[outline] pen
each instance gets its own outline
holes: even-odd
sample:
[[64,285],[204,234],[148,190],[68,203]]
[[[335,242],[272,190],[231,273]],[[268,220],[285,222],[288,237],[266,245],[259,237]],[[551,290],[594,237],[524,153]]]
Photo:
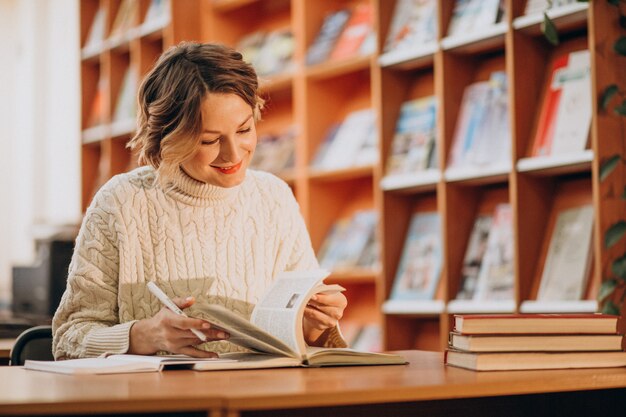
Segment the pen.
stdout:
[[[188,317],[154,282],[148,282],[147,286],[151,293],[155,296],[169,309],[176,314],[184,317]],[[191,328],[191,332],[195,335],[201,340],[205,342],[207,339],[205,334],[198,330]]]

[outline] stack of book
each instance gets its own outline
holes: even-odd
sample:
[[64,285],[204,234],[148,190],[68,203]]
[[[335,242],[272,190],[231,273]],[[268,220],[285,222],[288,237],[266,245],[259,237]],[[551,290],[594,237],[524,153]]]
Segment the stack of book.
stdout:
[[508,314],[506,315],[455,315],[454,320],[454,327],[449,336],[449,347],[445,353],[445,364],[462,368],[481,371],[584,368],[626,367],[626,353],[622,348],[623,334],[618,332],[618,316],[598,314]]

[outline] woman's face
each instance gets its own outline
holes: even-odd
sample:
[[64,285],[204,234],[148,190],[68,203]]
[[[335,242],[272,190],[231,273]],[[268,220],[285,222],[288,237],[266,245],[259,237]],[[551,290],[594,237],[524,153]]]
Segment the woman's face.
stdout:
[[244,181],[246,171],[252,158],[257,141],[255,125],[252,107],[236,94],[228,93],[209,93],[202,103],[202,122],[201,143],[196,153],[189,159],[181,164],[186,173],[196,180],[220,187],[228,188],[238,185]]

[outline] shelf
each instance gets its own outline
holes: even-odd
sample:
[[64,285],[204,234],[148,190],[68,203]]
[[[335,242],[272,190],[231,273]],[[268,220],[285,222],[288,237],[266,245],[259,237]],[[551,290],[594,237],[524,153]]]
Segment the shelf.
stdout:
[[[569,30],[586,27],[588,8],[588,3],[582,2],[576,2],[571,4],[547,10],[547,15],[555,25],[559,33]],[[530,15],[526,15],[515,18],[513,22],[513,29],[535,36],[541,35],[541,25],[544,19],[542,12]]]
[[403,193],[410,193],[429,192],[435,190],[439,181],[441,181],[442,175],[440,170],[436,169],[429,169],[424,171],[408,174],[388,176],[384,177],[381,181],[380,186],[383,191]]
[[444,179],[448,182],[462,182],[470,184],[491,184],[500,183],[508,181],[508,176],[511,169],[510,165],[506,163],[499,164],[494,164],[493,166],[479,167],[470,167],[448,168],[444,173]]
[[369,69],[373,58],[370,54],[365,56],[356,56],[352,58],[345,59],[334,61],[328,61],[306,68],[305,75],[308,79],[319,80],[330,78],[361,71]]
[[511,313],[515,312],[516,306],[515,301],[511,300],[500,300],[496,301],[482,300],[451,300],[447,305],[446,310],[448,313],[463,314],[486,313]]
[[210,2],[213,10],[222,13],[226,13],[236,11],[244,7],[254,3],[258,3],[260,0],[213,0]]
[[83,144],[87,144],[92,143],[99,142],[109,137],[110,135],[110,125],[101,125],[93,127],[83,130],[81,135]]
[[500,22],[489,27],[482,31],[449,37],[446,37],[441,40],[441,48],[446,51],[450,51],[467,54],[471,54],[490,51],[504,48],[505,39],[505,35],[508,30],[508,26],[506,22]]
[[439,50],[439,45],[434,42],[429,44],[417,46],[416,48],[406,48],[388,52],[380,56],[378,60],[379,63],[382,67],[405,70],[411,70],[432,67],[435,53]]
[[291,89],[293,85],[293,73],[289,72],[290,73],[278,74],[264,77],[260,77],[260,83],[259,90],[263,93],[271,93],[279,91],[287,91]]
[[382,309],[383,313],[391,315],[409,315],[414,316],[435,317],[441,315],[445,310],[445,303],[441,300],[388,300],[383,304]]
[[596,300],[559,301],[543,301],[527,300],[521,303],[520,310],[521,313],[593,313],[598,311],[598,304]]
[[111,123],[110,128],[110,135],[115,138],[123,136],[127,136],[132,135],[135,131],[137,126],[135,118],[129,118],[131,119],[122,120]]
[[367,166],[351,167],[334,170],[322,170],[310,169],[308,175],[311,180],[328,181],[351,180],[349,179],[365,178],[373,176],[374,166],[370,165],[365,165]]
[[158,37],[162,36],[162,31],[169,25],[171,20],[169,15],[162,18],[152,20],[141,24],[138,29],[138,36],[143,38],[144,37],[152,38],[153,37]]
[[538,176],[545,175],[551,175],[566,174],[582,172],[590,172],[593,159],[593,150],[588,149],[582,152],[560,155],[523,158],[517,162],[517,170],[520,172],[527,172]]
[[98,61],[102,53],[107,50],[107,43],[103,41],[96,44],[93,44],[89,46],[82,48],[81,53],[81,61]]
[[335,281],[348,284],[349,283],[363,284],[368,283],[375,283],[380,275],[380,270],[376,269],[352,268],[350,269],[342,270],[338,270],[332,271],[328,279],[330,281]]

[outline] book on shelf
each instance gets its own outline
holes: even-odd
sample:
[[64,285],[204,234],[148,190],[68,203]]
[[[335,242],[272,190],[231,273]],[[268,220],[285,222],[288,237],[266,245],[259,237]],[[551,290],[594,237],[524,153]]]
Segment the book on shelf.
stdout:
[[351,14],[351,10],[347,8],[343,8],[329,13],[325,16],[320,29],[314,41],[308,49],[306,56],[306,65],[312,65],[318,64],[327,60],[345,26],[349,19]]
[[351,13],[350,17],[343,28],[329,56],[329,60],[338,60],[360,55],[367,55],[373,52],[373,38],[375,35],[373,29],[373,12],[371,4],[367,3],[359,3],[354,8]]
[[215,364],[201,363],[194,365],[195,370],[230,369],[256,367],[282,367],[359,365],[400,364],[407,363],[400,355],[377,353],[346,348],[324,348],[307,346],[304,339],[302,324],[303,314],[309,300],[314,293],[343,291],[339,285],[323,285],[323,280],[328,276],[328,272],[323,270],[291,271],[280,274],[253,310],[249,321],[218,304],[211,304],[203,308],[212,323],[230,334],[229,342],[250,350],[250,353],[240,353],[224,354],[219,357],[226,359],[235,359],[236,363]]
[[555,369],[590,368],[597,368],[620,367],[626,366],[626,352],[620,351],[590,352],[467,352],[449,349],[445,351],[444,364],[467,369],[481,371],[514,370]]
[[558,155],[581,152],[587,148],[592,114],[591,93],[590,55],[588,50],[580,50],[556,58],[551,69],[550,80],[544,94],[532,148],[532,156]]
[[158,372],[170,368],[179,368],[183,367],[190,368],[195,364],[208,361],[215,362],[234,362],[233,360],[217,358],[195,358],[184,355],[158,355],[152,356],[128,354],[117,354],[104,357],[90,358],[71,359],[59,361],[48,361],[26,360],[24,365],[25,369],[75,375],[92,374],[140,373],[141,372]]
[[486,314],[454,315],[453,330],[459,333],[472,335],[477,334],[602,334],[613,335],[618,333],[618,316],[592,313],[584,314],[496,314],[492,315]]
[[98,126],[105,122],[104,106],[105,86],[105,80],[102,78],[100,78],[97,85],[95,94],[91,104],[86,126],[88,128]]
[[[360,210],[355,212],[352,216],[341,218],[334,223],[329,233],[325,239],[319,251],[318,256],[321,267],[327,269],[335,271],[340,270],[345,270],[357,267],[370,267],[377,259],[377,247],[372,248],[371,245],[376,245],[375,240],[375,229],[378,219],[376,211],[372,210]],[[376,251],[374,260],[370,251]]]
[[137,11],[137,3],[132,0],[122,0],[120,4],[112,24],[109,38],[117,38],[125,35],[135,24],[135,20]]
[[164,26],[170,19],[170,0],[151,0],[146,13],[143,24],[151,26],[153,25],[158,26]]
[[262,32],[255,32],[243,38],[241,42],[238,46],[238,50],[242,51],[245,60],[253,65],[259,76],[268,76],[291,72],[293,65],[293,56],[295,44],[292,32],[290,28],[281,28],[266,33]]
[[449,347],[454,350],[473,352],[511,352],[534,351],[540,352],[557,351],[621,351],[623,335],[617,334],[606,335],[552,334],[490,335],[465,335],[451,331],[449,339]]
[[388,34],[384,46],[384,52],[389,52],[409,49],[436,41],[437,29],[437,2],[434,0],[398,0],[396,3]]
[[105,37],[105,24],[107,12],[105,7],[99,7],[95,15],[83,48],[84,51],[92,51],[96,52],[100,49]]
[[354,349],[375,352],[383,352],[382,339],[382,330],[380,325],[372,323],[370,324],[361,325],[350,346]]
[[496,206],[491,227],[487,241],[487,247],[481,265],[474,294],[473,300],[514,300],[513,241],[512,209],[509,203],[501,203]]
[[487,248],[487,242],[493,219],[493,214],[481,214],[476,217],[470,236],[464,258],[463,263],[459,288],[455,299],[460,300],[471,300],[474,296],[483,258]]
[[482,31],[486,28],[499,22],[504,19],[504,2],[501,0],[456,0],[447,33],[448,36],[465,36],[469,33]]
[[283,173],[293,168],[295,160],[295,138],[297,134],[297,128],[294,124],[278,134],[273,133],[259,134],[258,141],[250,167],[253,169],[261,170],[277,174]]
[[442,267],[441,224],[439,213],[435,212],[416,212],[412,217],[410,222],[397,271],[394,280],[390,296],[389,302],[409,300],[433,300],[439,281]]
[[508,93],[508,86],[506,74],[502,71],[496,71],[490,74],[489,80],[475,82],[466,87],[463,96],[454,134],[448,165],[449,170],[467,167],[483,168],[510,162],[511,154],[511,138],[509,124]]
[[549,301],[580,300],[584,295],[591,264],[592,246],[593,206],[589,204],[582,206],[569,208],[559,212],[553,229],[541,278],[537,297],[537,301]]
[[[333,135],[328,134],[326,139],[314,159],[314,168],[321,170],[333,170],[350,168],[374,163],[378,156],[376,147],[372,148],[372,144],[376,145],[376,115],[373,109],[369,108],[351,112],[341,123],[336,131]],[[333,129],[334,125],[330,127]]]
[[137,108],[136,98],[138,81],[138,77],[136,71],[130,66],[125,72],[120,88],[117,99],[113,119],[114,122],[132,119],[135,119]]
[[436,115],[437,109],[435,96],[430,96],[404,102],[401,106],[391,146],[391,151],[387,161],[386,176],[390,176],[414,173],[437,167],[436,156]]

